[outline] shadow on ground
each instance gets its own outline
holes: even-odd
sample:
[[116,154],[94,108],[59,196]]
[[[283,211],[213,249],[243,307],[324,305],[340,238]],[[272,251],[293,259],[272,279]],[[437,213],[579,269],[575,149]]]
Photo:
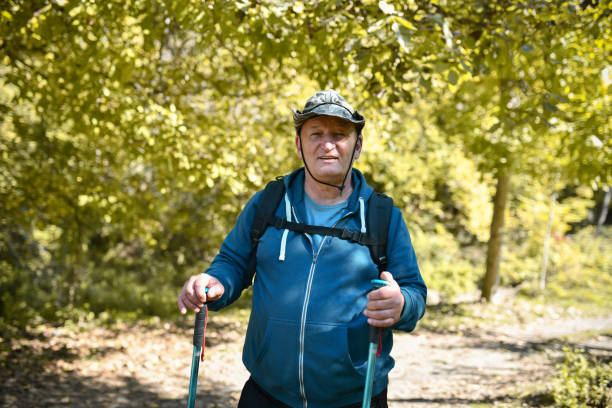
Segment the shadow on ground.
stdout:
[[[126,353],[122,346],[109,346],[99,345],[88,347],[77,347],[71,344],[51,342],[52,336],[37,334],[24,333],[20,338],[3,338],[3,343],[0,348],[0,407],[72,407],[76,408],[89,407],[186,407],[189,378],[184,379],[184,389],[166,395],[140,381],[128,371],[123,369],[116,370],[103,379],[96,376],[83,375],[70,368],[72,363],[79,360],[97,361],[110,353]],[[206,390],[202,386],[201,376],[196,407],[218,408],[235,407],[237,402],[227,384],[216,382],[207,377],[205,382]],[[209,343],[217,344],[225,340],[221,338],[212,338]],[[113,338],[116,332],[110,332],[106,337]],[[192,340],[181,333],[187,343]],[[175,376],[176,372],[168,372],[168,376]]]
[[[118,376],[115,385],[100,382],[94,378],[78,376],[73,373],[64,373],[58,374],[47,373],[34,375],[29,378],[18,378],[0,385],[1,407],[110,407],[182,407],[186,405],[186,397],[176,397],[164,396],[150,390],[147,386],[128,376]],[[215,392],[205,391],[199,391],[196,407],[215,407],[222,408],[236,406],[236,402],[224,394],[224,384],[213,384]]]

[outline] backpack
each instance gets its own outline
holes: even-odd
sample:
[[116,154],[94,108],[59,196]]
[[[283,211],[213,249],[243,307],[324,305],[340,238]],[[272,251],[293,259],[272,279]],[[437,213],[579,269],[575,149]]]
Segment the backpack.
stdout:
[[246,275],[243,283],[245,288],[251,285],[256,269],[256,253],[259,240],[269,226],[279,229],[288,229],[295,232],[333,236],[363,245],[368,247],[372,259],[378,268],[379,273],[386,270],[387,262],[386,249],[389,226],[393,205],[393,200],[385,194],[373,193],[368,201],[366,220],[367,233],[345,229],[310,225],[302,223],[290,222],[283,218],[274,215],[285,192],[283,177],[278,177],[266,185],[256,210],[250,233],[252,241],[252,246]]

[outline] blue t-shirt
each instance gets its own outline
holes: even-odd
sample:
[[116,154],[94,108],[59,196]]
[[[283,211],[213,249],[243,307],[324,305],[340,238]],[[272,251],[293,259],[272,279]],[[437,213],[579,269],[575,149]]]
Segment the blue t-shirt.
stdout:
[[[305,193],[304,195],[306,215],[307,219],[306,222],[311,225],[330,227],[343,216],[348,205],[348,200],[334,205],[323,205],[315,202]],[[312,235],[315,251],[317,252],[324,236],[317,234]]]

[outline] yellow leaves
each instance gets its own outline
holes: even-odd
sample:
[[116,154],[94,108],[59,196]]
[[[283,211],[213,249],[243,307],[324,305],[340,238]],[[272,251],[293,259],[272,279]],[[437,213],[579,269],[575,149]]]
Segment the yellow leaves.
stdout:
[[269,19],[271,12],[269,8],[263,5],[262,4],[259,8],[261,15],[265,20]]
[[263,181],[262,174],[255,169],[250,167],[247,171],[247,179],[255,185],[263,185]]
[[81,207],[85,206],[94,200],[92,196],[86,195],[79,195],[78,198],[78,206]]
[[7,10],[3,10],[1,14],[2,18],[10,22],[13,20],[12,16]]
[[205,178],[205,182],[206,184],[209,188],[213,188],[215,184],[215,182],[214,178],[208,176],[206,177]]
[[299,1],[298,1],[294,3],[292,7],[293,11],[297,14],[301,14],[304,10],[304,6],[303,2]]
[[69,16],[73,18],[80,14],[82,11],[83,7],[82,5],[78,5],[70,10],[68,14],[69,14]]
[[447,48],[452,50],[453,46],[453,35],[450,29],[449,22],[448,18],[443,21],[442,28],[443,34]]
[[386,23],[385,20],[379,20],[367,28],[367,33],[370,34],[375,34],[379,33],[382,28],[385,24]]
[[580,186],[576,188],[576,194],[581,197],[585,198],[590,199],[592,198],[594,193],[593,190],[585,186]]
[[477,237],[479,241],[484,242],[488,239],[490,221],[492,216],[492,207],[490,199],[492,194],[490,183],[479,179],[480,175],[474,163],[463,156],[460,152],[456,151],[450,161],[455,164],[450,167],[449,178],[449,186],[456,204],[462,211],[463,215],[461,221],[465,228]]
[[612,66],[607,66],[602,70],[601,74],[603,87],[606,89],[612,84]]
[[394,5],[386,2],[387,1],[382,0],[380,1],[379,1],[378,5],[381,11],[386,14],[393,14],[395,11]]
[[393,22],[399,24],[405,28],[412,31],[417,31],[417,29],[411,22],[407,20],[397,16],[393,16],[392,19]]
[[95,16],[97,13],[97,7],[93,4],[89,4],[88,6],[87,4],[85,11],[88,16]]
[[596,136],[594,135],[590,135],[586,142],[587,146],[591,146],[597,148],[597,149],[601,149],[604,145],[602,141]]

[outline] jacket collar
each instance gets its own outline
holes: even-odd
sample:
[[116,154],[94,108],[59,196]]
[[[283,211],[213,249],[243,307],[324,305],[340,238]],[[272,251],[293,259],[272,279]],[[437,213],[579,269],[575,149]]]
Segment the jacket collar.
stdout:
[[[284,179],[285,187],[289,194],[289,199],[296,211],[299,219],[303,222],[305,218],[304,201],[304,195],[305,169],[302,167],[285,176]],[[353,168],[351,174],[354,189],[348,199],[348,204],[347,208],[351,212],[359,211],[359,197],[367,202],[373,192],[373,188],[366,183],[365,178],[359,170]]]

